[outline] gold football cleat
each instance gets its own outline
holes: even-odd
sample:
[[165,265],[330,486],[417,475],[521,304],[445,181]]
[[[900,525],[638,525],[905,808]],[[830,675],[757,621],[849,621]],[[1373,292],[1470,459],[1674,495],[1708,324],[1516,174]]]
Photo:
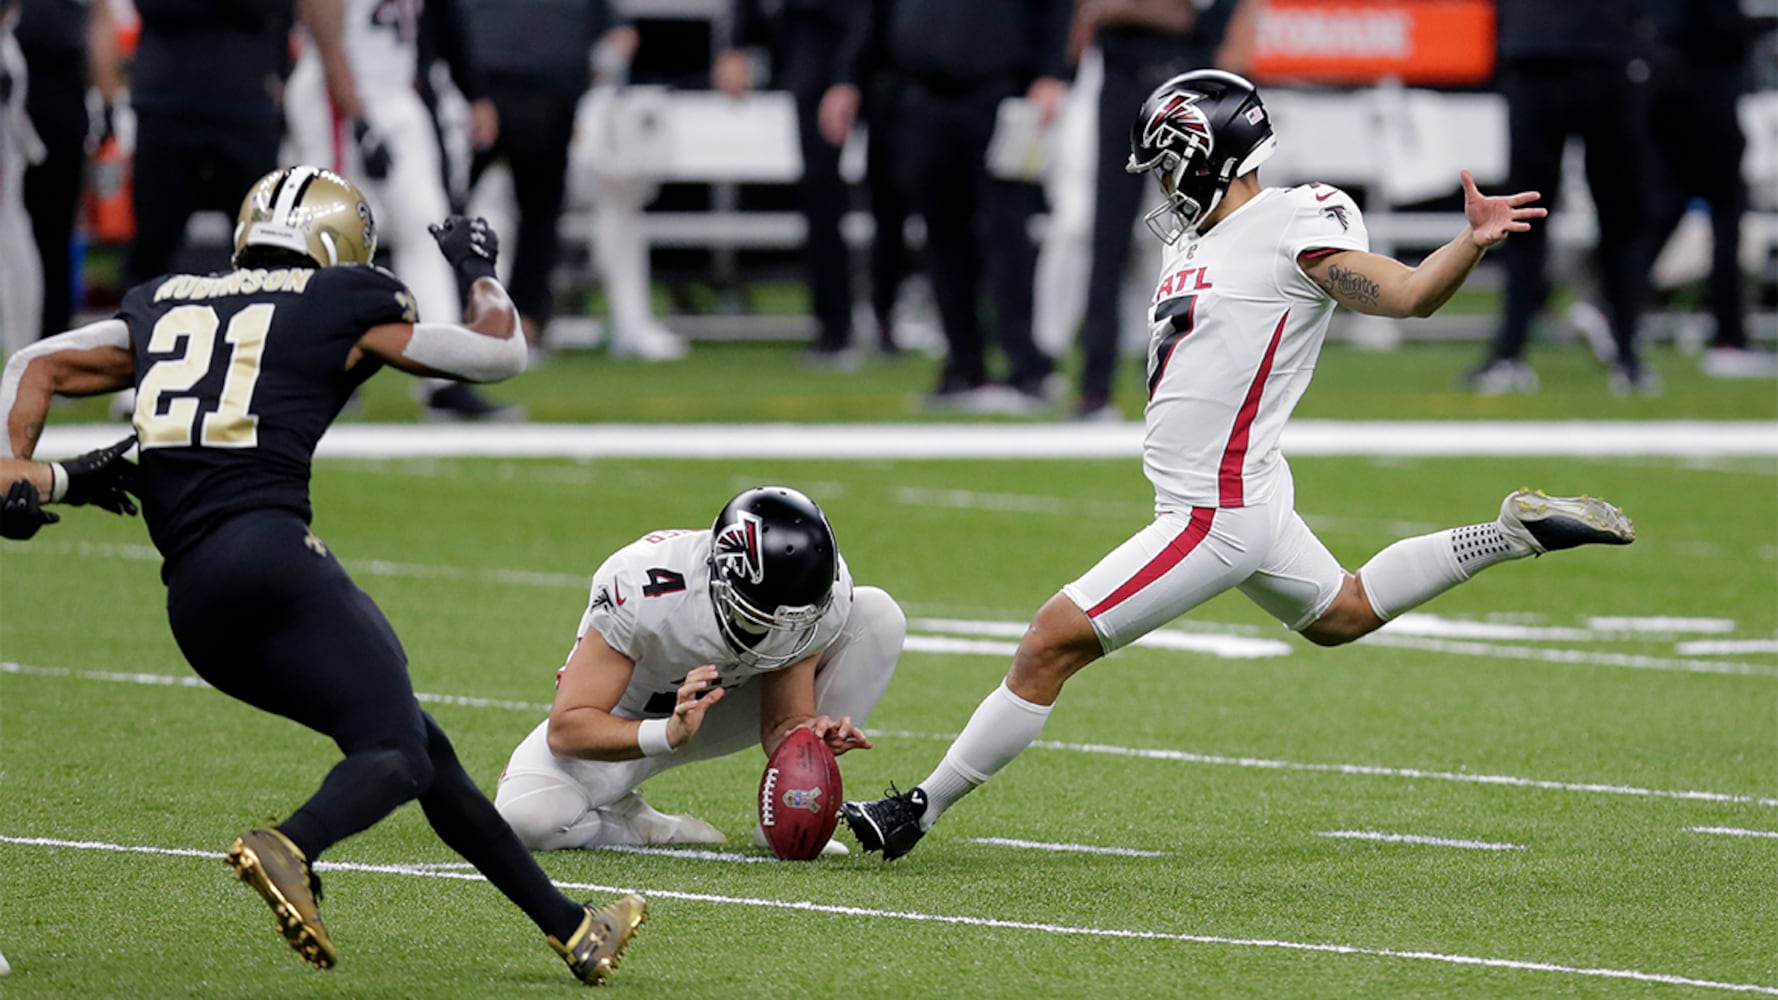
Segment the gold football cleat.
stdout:
[[577,978],[590,985],[602,985],[618,966],[624,949],[636,934],[646,915],[647,901],[639,895],[629,894],[602,907],[594,908],[591,903],[584,904],[585,916],[577,930],[564,943],[551,934],[545,940],[563,959]]
[[337,962],[338,953],[318,913],[319,883],[303,855],[290,840],[276,829],[262,828],[248,831],[235,840],[227,852],[227,860],[239,879],[247,883],[264,898],[275,914],[281,932],[291,947],[306,961],[321,969],[331,968]]

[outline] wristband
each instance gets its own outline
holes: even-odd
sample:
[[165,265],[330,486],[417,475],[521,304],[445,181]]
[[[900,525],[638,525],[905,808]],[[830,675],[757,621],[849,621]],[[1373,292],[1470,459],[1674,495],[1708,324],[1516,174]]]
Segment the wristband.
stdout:
[[51,486],[48,500],[53,503],[61,502],[67,493],[70,481],[67,472],[60,463],[48,463],[51,477]]
[[637,733],[638,745],[645,757],[654,757],[670,754],[675,751],[668,738],[668,719],[648,719],[640,722]]

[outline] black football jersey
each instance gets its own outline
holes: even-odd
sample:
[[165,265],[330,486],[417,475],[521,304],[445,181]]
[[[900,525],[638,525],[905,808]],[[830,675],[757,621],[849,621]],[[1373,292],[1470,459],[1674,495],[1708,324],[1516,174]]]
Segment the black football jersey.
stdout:
[[168,275],[131,289],[117,314],[128,325],[136,369],[137,404],[134,419],[140,447],[138,490],[149,534],[169,564],[214,526],[232,516],[252,510],[283,509],[310,520],[309,479],[314,447],[357,387],[381,367],[369,356],[347,371],[348,354],[367,330],[379,324],[417,321],[413,297],[395,276],[373,265],[324,268],[244,269],[210,275]]

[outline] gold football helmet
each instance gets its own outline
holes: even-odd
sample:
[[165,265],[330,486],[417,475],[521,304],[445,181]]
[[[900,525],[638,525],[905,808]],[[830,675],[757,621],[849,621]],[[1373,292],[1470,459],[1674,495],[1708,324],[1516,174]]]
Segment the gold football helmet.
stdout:
[[376,226],[364,194],[352,183],[334,172],[311,166],[295,166],[272,171],[253,185],[241,204],[234,233],[234,262],[238,267],[244,251],[253,246],[289,250],[312,260],[319,266],[371,263],[377,244]]

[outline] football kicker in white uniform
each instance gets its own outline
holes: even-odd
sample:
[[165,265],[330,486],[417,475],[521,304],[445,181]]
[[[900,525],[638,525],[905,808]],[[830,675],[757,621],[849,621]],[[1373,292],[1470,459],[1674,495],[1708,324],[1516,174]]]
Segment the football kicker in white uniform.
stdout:
[[[889,594],[875,587],[855,587],[824,515],[813,501],[795,490],[772,486],[744,491],[723,508],[712,529],[654,532],[611,555],[596,573],[573,651],[559,672],[552,713],[519,744],[500,778],[495,804],[523,842],[536,851],[641,844],[723,842],[724,834],[698,817],[663,815],[639,798],[638,785],[669,768],[762,745],[768,755],[793,729],[813,728],[837,754],[872,745],[861,729],[890,682],[906,634],[905,616]],[[824,853],[846,852],[834,841]]]
[[1497,519],[1395,542],[1350,575],[1295,512],[1292,474],[1278,447],[1284,425],[1310,381],[1335,305],[1388,317],[1430,316],[1456,291],[1488,248],[1546,214],[1532,192],[1486,198],[1463,173],[1467,227],[1415,268],[1370,252],[1360,210],[1342,191],[1314,184],[1287,190],[1261,187],[1256,169],[1277,149],[1269,118],[1254,86],[1234,74],[1204,69],[1173,78],[1149,96],[1132,127],[1130,172],[1155,173],[1166,200],[1144,220],[1169,248],[1150,314],[1144,469],[1155,490],[1155,519],[1042,606],[1021,641],[1004,683],[985,699],[935,770],[919,786],[872,801],[847,802],[842,813],[862,846],[892,859],[907,853],[948,807],[1003,768],[1037,738],[1066,680],[1079,670],[1227,590],[1238,589],[1283,624],[1321,646],[1351,642],[1496,563],[1587,544],[1632,542],[1633,526],[1615,506],[1592,498],[1554,498],[1524,490],[1507,495]]

